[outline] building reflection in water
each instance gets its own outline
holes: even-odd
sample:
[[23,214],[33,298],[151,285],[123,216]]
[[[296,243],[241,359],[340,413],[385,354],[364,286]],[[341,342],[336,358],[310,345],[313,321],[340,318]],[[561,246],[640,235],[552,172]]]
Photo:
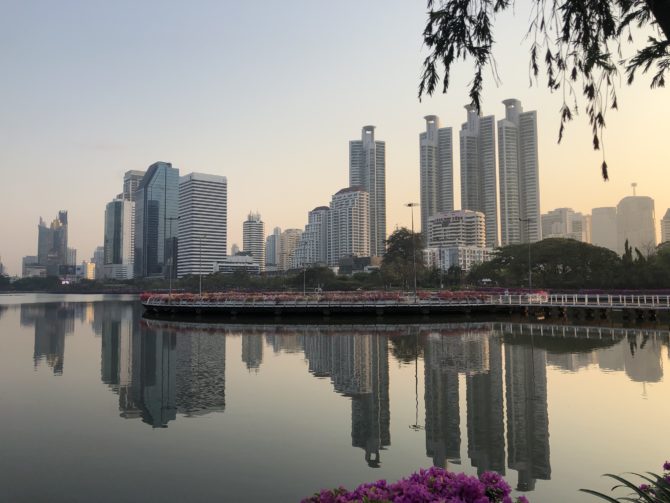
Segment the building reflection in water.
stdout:
[[206,326],[194,327],[190,325],[140,322],[141,315],[133,305],[126,305],[122,313],[98,313],[102,337],[102,354],[101,377],[119,396],[119,409],[123,418],[138,418],[155,428],[167,427],[169,421],[176,419],[178,413],[191,417],[225,410],[225,335],[206,331]]
[[263,334],[248,334],[250,335],[242,334],[242,360],[245,364],[248,370],[258,372],[263,358]]
[[77,306],[81,307],[79,311],[83,312],[82,304],[52,303],[44,304],[21,304],[20,309],[20,322],[21,326],[29,327],[34,326],[34,351],[33,355],[34,367],[36,368],[43,359],[56,375],[62,375],[64,368],[65,336],[74,333]]

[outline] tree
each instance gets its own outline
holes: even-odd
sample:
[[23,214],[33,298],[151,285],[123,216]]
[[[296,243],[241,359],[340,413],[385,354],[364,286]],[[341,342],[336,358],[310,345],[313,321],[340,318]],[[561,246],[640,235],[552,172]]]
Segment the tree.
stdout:
[[[381,271],[382,275],[387,283],[401,283],[405,288],[409,288],[413,284],[414,266],[415,262],[417,277],[421,277],[424,273],[425,267],[423,260],[423,242],[420,233],[413,233],[408,229],[403,227],[393,232],[387,240],[387,250],[382,262]],[[412,259],[413,250],[415,253],[415,260]]]
[[[594,151],[601,149],[606,110],[618,108],[616,92],[619,72],[622,68],[630,85],[638,72],[646,73],[653,68],[652,88],[665,86],[665,74],[670,67],[670,0],[531,0],[533,9],[527,34],[530,41],[530,63],[531,81],[537,81],[543,64],[548,89],[563,92],[558,141],[562,139],[565,126],[578,111],[578,96],[582,96],[591,128]],[[497,14],[515,7],[512,0],[427,0],[429,17],[422,37],[430,52],[424,61],[419,88],[419,99],[425,94],[431,95],[442,81],[442,92],[448,90],[453,62],[472,58],[475,68],[469,91],[472,104],[480,111],[484,70],[489,66],[498,81],[492,49],[494,44],[493,25]],[[651,32],[644,47],[633,47],[633,54],[627,57],[623,55],[624,46],[634,45],[633,32]],[[602,177],[608,180],[608,169],[603,152]]]

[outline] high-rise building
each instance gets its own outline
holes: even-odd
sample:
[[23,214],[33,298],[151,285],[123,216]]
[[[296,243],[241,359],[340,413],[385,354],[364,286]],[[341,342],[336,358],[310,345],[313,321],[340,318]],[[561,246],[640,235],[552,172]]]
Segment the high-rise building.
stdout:
[[325,206],[319,206],[308,213],[308,222],[293,257],[292,268],[298,268],[315,266],[327,264],[328,242],[328,233],[329,207]]
[[558,208],[541,215],[541,227],[543,239],[552,238],[565,238],[572,239],[583,242],[590,242],[591,231],[590,226],[591,220],[589,215],[584,215],[575,211],[571,208]]
[[94,251],[93,256],[91,259],[91,263],[94,264],[95,270],[95,278],[100,279],[104,277],[104,246],[98,246]]
[[503,101],[505,108],[505,119],[498,121],[498,151],[501,225],[501,245],[534,242],[541,240],[540,216],[539,175],[537,120],[537,111],[524,112],[520,100],[508,99]]
[[661,243],[664,243],[670,241],[670,209],[668,209],[665,214],[661,221]]
[[266,240],[266,253],[265,257],[266,267],[273,268],[277,268],[279,263],[280,246],[281,234],[281,227],[275,227],[272,234],[269,235]]
[[328,245],[328,263],[332,266],[337,266],[341,258],[348,256],[370,256],[369,221],[369,193],[362,187],[349,187],[341,190],[332,196],[330,207],[328,229],[329,234]]
[[428,219],[437,213],[454,210],[453,165],[453,136],[451,127],[440,128],[439,118],[433,114],[423,117],[426,121],[426,131],[420,134],[420,181],[421,203],[421,230],[427,243],[428,239]]
[[484,214],[480,212],[469,210],[446,211],[432,216],[428,220],[428,241],[427,246],[432,247],[441,246],[445,247],[458,246],[467,246],[486,247],[485,220]]
[[234,256],[241,252],[240,251],[239,245],[238,245],[235,243],[234,242],[231,246],[231,256]]
[[177,276],[181,277],[186,275],[209,274],[213,272],[214,263],[226,257],[227,249],[227,179],[223,176],[195,173],[191,173],[180,178],[179,189],[179,231]]
[[617,206],[618,252],[623,255],[626,241],[633,250],[638,249],[642,254],[646,256],[650,254],[655,250],[656,244],[656,234],[654,206],[654,199],[644,196],[629,196],[622,199]]
[[135,203],[125,199],[115,199],[106,205],[104,231],[104,260],[103,273],[104,277],[122,280],[133,278],[133,246],[131,234],[134,213],[133,208]]
[[138,188],[146,172],[138,170],[129,170],[124,174],[123,191],[123,199],[130,201],[135,201],[135,192]]
[[362,131],[362,139],[349,141],[350,167],[349,175],[350,187],[362,187],[369,195],[368,223],[369,233],[369,255],[376,256],[383,256],[385,252],[386,232],[386,203],[385,180],[385,141],[375,141],[374,132],[375,126],[363,126]]
[[260,213],[249,212],[247,220],[243,224],[243,251],[250,253],[254,260],[259,266],[261,271],[265,271],[265,248],[264,244],[265,232],[265,225],[261,218]]
[[592,208],[591,223],[591,243],[594,245],[607,248],[618,253],[617,209],[613,207]]
[[61,266],[68,265],[68,216],[67,211],[59,211],[57,218],[53,220],[49,226],[40,218],[38,229],[38,264],[45,267],[47,276],[57,276]]
[[287,229],[282,232],[280,243],[280,257],[278,267],[279,271],[288,271],[291,267],[293,257],[301,238],[302,230],[298,229]]
[[139,186],[135,192],[135,244],[134,265],[135,277],[163,277],[176,276],[177,264],[177,256],[179,171],[169,163],[163,162],[156,162],[149,167]]
[[498,246],[498,221],[495,144],[495,119],[493,115],[482,117],[474,106],[467,104],[467,122],[462,125],[459,135],[460,143],[461,202],[461,209],[479,211],[485,215],[486,235],[486,245],[490,247]]

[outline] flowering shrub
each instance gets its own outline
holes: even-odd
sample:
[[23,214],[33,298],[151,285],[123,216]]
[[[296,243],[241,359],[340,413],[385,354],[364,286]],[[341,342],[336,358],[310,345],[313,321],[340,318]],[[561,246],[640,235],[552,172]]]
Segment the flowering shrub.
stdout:
[[[360,485],[354,491],[348,491],[342,487],[330,490],[323,490],[309,498],[304,499],[301,503],[341,503],[352,502],[371,503],[375,502],[406,503],[438,502],[445,503],[513,503],[510,494],[511,488],[500,475],[494,472],[485,472],[479,478],[461,473],[456,474],[437,467],[433,467],[427,470],[422,470],[391,484],[384,480]],[[517,498],[515,503],[529,503],[525,496]]]
[[666,461],[663,465],[664,474],[657,474],[648,472],[646,475],[635,473],[631,473],[646,482],[638,485],[620,476],[611,474],[605,474],[605,476],[613,479],[620,483],[612,487],[612,491],[620,489],[626,488],[632,491],[628,496],[615,498],[599,492],[588,489],[581,489],[581,491],[597,496],[605,500],[616,503],[626,501],[631,502],[670,503],[670,461]]

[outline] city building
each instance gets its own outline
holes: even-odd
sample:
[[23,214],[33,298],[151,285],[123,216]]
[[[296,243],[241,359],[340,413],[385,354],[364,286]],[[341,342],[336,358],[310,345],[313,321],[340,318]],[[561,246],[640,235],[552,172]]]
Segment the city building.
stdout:
[[614,207],[600,207],[592,209],[591,220],[591,243],[594,245],[607,248],[618,253],[617,209]]
[[386,202],[385,179],[385,142],[375,140],[374,134],[375,126],[363,126],[361,140],[354,140],[349,142],[349,157],[350,161],[349,182],[350,187],[362,187],[369,195],[368,225],[369,231],[369,255],[378,256],[383,256],[385,252],[386,234]]
[[135,192],[138,188],[143,178],[147,171],[131,170],[124,173],[123,190],[122,196],[124,200],[131,201],[135,201]]
[[249,212],[247,220],[243,224],[243,251],[251,254],[255,261],[263,272],[265,268],[265,225],[261,218],[260,213]]
[[272,234],[269,235],[266,240],[266,251],[265,260],[266,268],[270,268],[276,270],[278,266],[279,262],[281,233],[282,232],[280,227],[275,227]]
[[524,112],[520,100],[508,99],[503,101],[505,108],[505,118],[498,122],[498,152],[501,226],[501,245],[535,242],[541,240],[540,218],[539,169],[538,152],[537,111]]
[[26,256],[22,258],[22,277],[46,277],[46,266],[39,264],[37,256]]
[[91,263],[93,263],[95,267],[95,278],[100,279],[104,278],[104,246],[98,246],[94,251],[93,256],[91,259]]
[[68,216],[67,211],[59,211],[57,218],[52,221],[48,227],[41,217],[38,227],[38,264],[45,267],[46,276],[58,276],[60,272],[60,267],[68,265]]
[[647,256],[654,252],[657,243],[656,238],[656,234],[654,206],[654,199],[644,196],[629,196],[622,199],[617,206],[617,216],[618,254],[624,254],[626,241],[633,251],[638,250],[644,255]]
[[441,247],[460,246],[485,247],[486,243],[485,218],[483,213],[470,210],[458,210],[456,211],[448,211],[436,214],[432,216],[428,219],[427,234],[427,247]]
[[472,104],[465,107],[467,114],[467,121],[463,124],[459,133],[460,147],[461,203],[461,209],[479,211],[485,215],[486,235],[486,246],[491,247],[498,246],[498,209],[496,179],[495,130],[495,119],[493,115],[483,117]]
[[212,272],[214,263],[226,257],[227,249],[227,179],[223,176],[195,173],[191,173],[180,178],[179,189],[178,257],[177,276],[182,277],[188,275],[208,274]]
[[668,209],[665,214],[661,221],[661,243],[664,243],[670,241],[670,209]]
[[261,270],[260,266],[255,258],[242,252],[238,254],[226,257],[213,263],[213,272],[216,272],[224,274],[233,274],[237,272],[241,272],[251,275],[259,275]]
[[584,215],[575,211],[571,208],[558,208],[541,215],[541,229],[543,239],[552,238],[566,238],[588,243],[591,239],[591,220],[590,215]]
[[288,271],[291,267],[292,260],[296,249],[297,249],[303,231],[299,229],[287,229],[282,232],[280,242],[280,254],[278,268],[281,271]]
[[179,171],[168,162],[156,162],[150,166],[135,192],[135,234],[134,275],[139,278],[146,277],[176,277],[177,263],[177,254]]
[[458,245],[457,246],[441,247],[429,247],[424,249],[424,263],[429,267],[434,267],[442,271],[447,271],[452,267],[458,267],[464,272],[469,272],[473,266],[493,259],[495,254],[492,248],[485,248],[476,246]]
[[439,116],[429,115],[424,117],[426,124],[426,131],[420,134],[420,182],[421,230],[427,243],[428,239],[428,218],[438,213],[454,210],[453,163],[453,135],[451,127],[440,128]]
[[67,250],[67,264],[65,265],[72,266],[76,266],[77,262],[77,250],[73,248],[68,247]]
[[231,246],[231,256],[237,255],[240,251],[239,245],[238,245],[235,243],[234,242]]
[[299,243],[293,256],[292,268],[298,268],[327,265],[328,257],[328,225],[330,208],[326,206],[319,206],[308,213],[308,222],[302,235]]
[[116,199],[106,204],[104,230],[104,240],[103,277],[121,280],[133,279],[133,245],[131,237],[132,225],[134,214],[134,203],[125,199]]
[[329,213],[328,230],[328,265],[337,266],[341,258],[349,255],[358,256],[370,256],[369,221],[369,193],[362,187],[349,187],[340,190],[332,196]]
[[6,272],[6,268],[2,262],[1,256],[0,258],[0,276],[3,276],[7,274]]

